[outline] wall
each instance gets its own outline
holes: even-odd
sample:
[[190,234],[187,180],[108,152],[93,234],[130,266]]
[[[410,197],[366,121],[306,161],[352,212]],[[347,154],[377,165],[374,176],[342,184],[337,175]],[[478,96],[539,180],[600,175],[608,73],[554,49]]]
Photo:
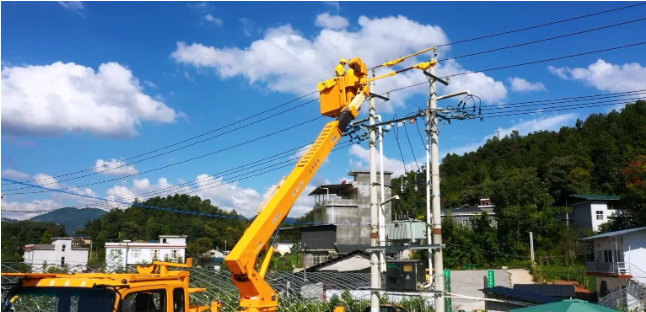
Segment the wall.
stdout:
[[585,202],[581,203],[572,205],[572,209],[574,222],[576,226],[580,229],[586,230],[588,229],[592,229],[593,225],[592,224],[592,218],[590,204],[589,202]]
[[[72,240],[59,240],[61,239],[53,241],[52,246],[54,248],[40,249],[35,249],[31,251],[26,251],[24,255],[25,262],[37,267],[40,267],[45,260],[48,266],[61,266],[61,258],[65,257],[64,264],[66,264],[75,271],[85,270],[88,260],[89,248],[80,248],[78,247],[72,248]],[[65,245],[65,251],[63,251],[63,245]]]
[[174,250],[177,257],[185,261],[185,251],[186,247],[185,238],[172,239],[174,243],[170,243],[168,238],[166,243],[106,243],[106,265],[111,266],[119,266],[132,265],[140,263],[151,263],[154,258],[153,250],[158,250],[156,260],[164,261],[168,257],[172,262],[173,258],[172,255]]
[[599,300],[600,299],[607,294],[602,294],[601,291],[601,284],[604,280],[605,281],[607,285],[607,289],[609,293],[619,290],[623,287],[626,287],[628,284],[627,280],[618,278],[608,277],[598,277],[597,275],[596,280],[596,287]]
[[624,261],[629,263],[634,279],[646,285],[646,276],[642,276],[643,272],[646,272],[646,230],[630,233],[623,236]]
[[330,271],[347,272],[351,271],[351,272],[364,270],[370,268],[370,260],[366,257],[362,255],[354,255],[353,257],[347,258],[332,264],[320,268],[319,271]]
[[[592,230],[596,232],[599,230],[599,226],[604,223],[608,222],[608,217],[616,214],[616,210],[612,210],[608,209],[608,206],[606,202],[591,202],[591,210]],[[597,220],[596,213],[597,211],[601,211],[603,214],[603,220]]]

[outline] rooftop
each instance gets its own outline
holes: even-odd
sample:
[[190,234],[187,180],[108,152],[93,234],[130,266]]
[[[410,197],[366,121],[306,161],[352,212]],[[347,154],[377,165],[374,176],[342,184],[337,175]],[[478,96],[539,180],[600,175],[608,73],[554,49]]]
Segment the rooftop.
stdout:
[[576,294],[574,285],[554,284],[515,284],[513,287],[514,290],[518,290],[523,291],[554,297],[564,297],[575,298]]
[[[367,170],[353,170],[348,173],[349,176],[355,176],[359,174],[368,174],[371,172]],[[388,171],[384,170],[384,176],[393,174],[393,171]],[[378,176],[380,173],[379,169],[377,172]]]
[[537,304],[543,304],[561,301],[561,300],[552,297],[534,293],[525,291],[518,290],[501,286],[497,286],[490,288],[486,288],[482,290],[483,292],[495,295],[502,296],[509,298]]
[[185,238],[188,236],[186,235],[159,235],[160,238]]
[[621,199],[621,197],[619,196],[610,195],[590,194],[577,194],[573,195],[570,195],[570,197],[588,200],[592,200],[611,201],[617,201]]
[[604,233],[584,238],[580,239],[581,240],[589,240],[607,237],[611,237],[624,235],[630,233],[646,230],[646,227],[638,227],[640,228],[635,228],[622,230],[618,231]]
[[327,194],[334,195],[340,195],[344,194],[348,192],[353,188],[352,184],[348,183],[344,184],[340,184],[322,185],[319,186],[310,193],[309,192],[308,196],[315,195],[323,195]]

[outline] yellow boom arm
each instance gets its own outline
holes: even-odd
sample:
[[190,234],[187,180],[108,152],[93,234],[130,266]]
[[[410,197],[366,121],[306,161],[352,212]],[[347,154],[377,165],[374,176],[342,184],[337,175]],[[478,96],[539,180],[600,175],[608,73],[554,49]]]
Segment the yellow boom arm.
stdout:
[[236,245],[225,259],[225,263],[232,273],[233,282],[240,291],[240,306],[249,312],[272,311],[278,310],[278,296],[264,278],[273,252],[273,247],[269,248],[259,268],[257,268],[259,254],[266,247],[275,231],[288,214],[296,200],[341,138],[350,122],[357,117],[362,103],[369,94],[367,83],[367,72],[365,64],[361,59],[355,58],[349,62],[351,69],[345,76],[330,83],[319,85],[322,112],[327,116],[336,117],[336,120],[329,122],[323,129],[317,139],[307,152],[299,161],[289,176],[278,185],[272,197],[265,202],[262,209]]

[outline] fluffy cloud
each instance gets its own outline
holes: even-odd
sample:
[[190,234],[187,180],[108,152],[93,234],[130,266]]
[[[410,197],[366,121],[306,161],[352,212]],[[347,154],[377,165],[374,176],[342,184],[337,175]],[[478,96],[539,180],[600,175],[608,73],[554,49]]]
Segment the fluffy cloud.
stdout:
[[[367,170],[369,169],[369,149],[368,149],[356,144],[351,146],[348,152],[350,156],[355,158],[349,160],[352,169]],[[425,164],[418,162],[412,162],[405,164],[399,160],[389,158],[384,155],[383,159],[384,165],[384,171],[393,171],[393,177],[399,176],[404,174],[404,168],[409,171],[415,170]],[[379,171],[381,161],[378,153],[377,156],[377,167]],[[418,160],[426,162],[424,157]],[[426,156],[420,154],[421,158]]]
[[251,19],[245,18],[240,18],[239,20],[242,25],[245,36],[250,36],[253,27],[253,23]]
[[337,15],[330,15],[328,12],[318,15],[315,21],[315,25],[320,27],[332,29],[343,29],[347,27],[349,23],[347,19]]
[[8,178],[11,179],[25,180],[29,178],[30,176],[29,174],[21,172],[11,169],[6,169],[2,171],[2,177]]
[[[548,131],[555,131],[566,125],[577,118],[576,114],[571,113],[569,114],[565,114],[548,117],[539,118],[521,122],[506,129],[499,129],[501,139],[502,138],[510,134],[514,131],[518,131],[519,135],[526,135],[530,133],[543,130]],[[453,154],[462,155],[469,152],[476,151],[481,146],[494,137],[496,133],[490,134],[481,139],[479,142],[447,149],[446,152],[442,153],[442,158],[448,154]]]
[[65,132],[77,133],[88,132],[99,136],[113,138],[123,138],[137,134],[136,128],[143,121],[150,121],[162,123],[171,123],[181,114],[143,93],[143,88],[130,70],[116,63],[107,63],[100,65],[96,73],[92,68],[70,63],[57,62],[46,66],[30,65],[23,67],[3,67],[2,72],[2,130],[9,134],[48,136],[60,135]]
[[[447,37],[440,27],[416,22],[402,16],[393,16],[373,19],[363,16],[358,18],[358,30],[333,29],[341,26],[341,20],[329,15],[322,14],[317,17],[317,24],[326,27],[312,38],[304,36],[290,25],[284,25],[266,30],[264,38],[254,41],[247,47],[227,47],[221,48],[194,43],[177,42],[177,49],[171,53],[171,57],[180,63],[202,69],[212,69],[223,79],[239,76],[246,78],[250,84],[262,84],[273,91],[302,94],[314,89],[320,80],[331,78],[340,58],[360,57],[370,66],[382,63],[399,55],[406,55],[436,45],[448,43]],[[486,101],[498,101],[506,96],[506,88],[502,82],[498,82],[482,73],[453,77],[447,91],[469,89]],[[409,86],[426,80],[425,76],[418,71],[411,71],[378,81],[374,91],[380,93],[390,90]],[[381,111],[388,113],[393,112],[393,107],[402,106],[405,99],[416,93],[428,94],[428,88],[409,88],[391,94],[391,100],[385,104],[379,103]],[[463,70],[456,61],[442,63],[438,72],[452,74]],[[392,71],[392,69],[381,68],[375,73],[379,75]],[[408,66],[414,64],[417,60],[411,59],[399,65]],[[420,60],[428,60],[428,56],[420,56]]]
[[[274,91],[302,94],[314,89],[320,80],[331,78],[340,58],[362,57],[367,64],[378,64],[399,55],[404,55],[430,46],[447,42],[447,38],[440,27],[420,24],[401,16],[371,19],[363,16],[358,19],[360,29],[354,32],[324,28],[312,40],[304,36],[288,24],[266,30],[264,38],[255,41],[248,47],[219,48],[196,43],[177,42],[177,49],[170,55],[178,62],[196,67],[213,69],[222,78],[241,76],[245,78],[252,84],[262,84]],[[420,72],[394,76],[379,82],[377,86],[378,92],[406,86],[425,79]],[[404,98],[413,90],[409,89],[392,95]],[[390,71],[390,69],[382,69],[379,73]],[[393,100],[393,104],[402,103]]]
[[513,78],[509,78],[509,79],[511,86],[512,91],[518,92],[541,91],[545,91],[547,90],[543,84],[543,83],[539,82],[533,83],[527,81],[526,79],[517,77],[511,77]]
[[[507,95],[507,90],[503,83],[499,81],[495,81],[493,78],[489,77],[482,73],[472,73],[474,74],[463,75],[451,77],[449,85],[442,88],[445,93],[452,93],[467,90],[472,94],[479,96],[483,101],[491,103],[497,103],[504,99]],[[451,60],[441,63],[437,71],[446,74],[451,74],[465,72],[466,70],[454,60]],[[428,87],[425,92],[428,93]]]
[[127,165],[125,162],[116,160],[117,159],[112,159],[109,161],[101,159],[97,159],[94,171],[101,174],[110,175],[126,175],[137,174],[138,172],[133,165]]
[[40,173],[34,176],[34,182],[39,185],[44,187],[56,189],[60,187],[59,186],[57,179],[49,175],[41,173]]
[[616,65],[606,62],[602,59],[598,59],[595,63],[590,64],[587,68],[580,68],[558,67],[548,66],[549,70],[554,74],[565,80],[571,80],[580,81],[587,85],[602,91],[619,92],[623,92],[646,89],[646,67],[642,67],[639,63],[627,63],[623,65]]

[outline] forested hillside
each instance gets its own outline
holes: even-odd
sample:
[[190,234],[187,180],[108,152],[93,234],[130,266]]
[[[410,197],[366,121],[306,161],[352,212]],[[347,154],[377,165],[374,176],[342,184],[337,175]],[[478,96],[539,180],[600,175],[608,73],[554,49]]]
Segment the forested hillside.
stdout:
[[87,221],[95,219],[106,213],[104,210],[96,208],[82,208],[80,209],[72,207],[65,207],[30,218],[33,221],[43,221],[61,224],[65,226],[66,232],[71,234],[76,232],[76,231],[84,226]]
[[243,233],[249,222],[238,217],[235,211],[229,213],[211,204],[210,200],[201,200],[199,196],[177,195],[151,198],[141,204],[184,211],[231,216],[235,218],[218,218],[194,214],[173,212],[135,206],[123,210],[114,209],[97,219],[89,222],[77,232],[92,236],[99,251],[99,258],[103,257],[105,241],[126,239],[133,240],[157,240],[159,235],[187,235],[188,252],[191,257],[217,246],[221,249],[224,248],[225,240],[229,249],[234,245]]
[[[559,132],[544,131],[522,136],[515,133],[499,139],[494,137],[476,151],[462,155],[446,155],[440,168],[442,208],[451,208],[477,205],[480,198],[491,198],[496,207],[497,227],[493,227],[484,219],[478,220],[472,230],[458,226],[447,217],[443,222],[444,243],[452,247],[445,251],[447,266],[453,267],[467,263],[490,264],[526,258],[529,253],[528,232],[533,231],[537,254],[573,262],[583,254],[575,242],[576,238],[590,233],[580,233],[567,228],[554,217],[558,212],[565,212],[569,194],[605,194],[622,196],[621,205],[630,211],[634,217],[610,223],[604,230],[646,225],[646,115],[646,102],[638,101],[622,110],[590,115],[586,120],[577,120],[575,127],[562,127]],[[417,172],[410,172],[406,175],[404,192],[400,192],[401,178],[393,178],[393,191],[400,195],[401,200],[393,206],[393,213],[424,219],[425,213],[425,168]]]
[[51,243],[53,237],[62,237],[66,235],[65,229],[63,225],[46,222],[24,221],[17,221],[13,222],[2,222],[1,231],[1,254],[2,262],[19,262],[23,261],[24,246],[27,244],[47,244]]

